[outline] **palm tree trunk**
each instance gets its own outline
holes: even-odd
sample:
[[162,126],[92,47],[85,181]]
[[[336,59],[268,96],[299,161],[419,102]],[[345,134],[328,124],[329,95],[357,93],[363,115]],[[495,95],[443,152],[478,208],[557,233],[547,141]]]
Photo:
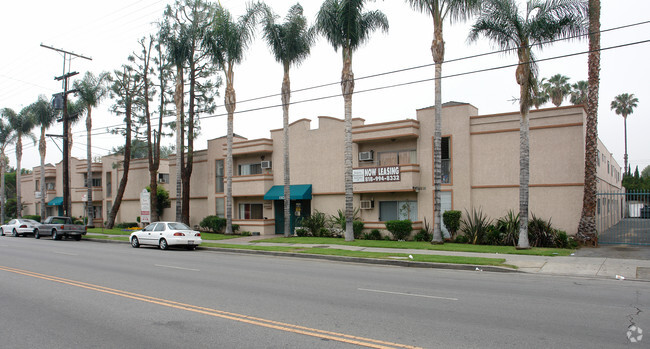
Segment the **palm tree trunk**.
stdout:
[[627,115],[625,114],[623,114],[624,122],[624,136],[625,146],[624,161],[624,165],[626,169],[628,165],[628,158],[627,139],[627,127],[626,123]]
[[41,217],[41,221],[45,220],[46,212],[46,207],[45,174],[45,168],[44,170],[46,151],[46,143],[45,136],[46,128],[41,126],[41,133],[39,141],[40,166],[40,184],[39,189],[41,193],[41,200],[40,198],[41,205],[39,213]]
[[343,68],[341,82],[342,91],[344,99],[345,116],[344,127],[345,136],[344,145],[344,172],[345,194],[345,216],[346,222],[345,237],[345,241],[354,241],[353,222],[354,209],[353,208],[353,191],[352,168],[352,96],[354,89],[354,75],[352,71],[352,52],[350,48],[343,48]]
[[578,228],[578,237],[583,241],[589,238],[593,239],[597,242],[596,220],[597,192],[597,170],[596,166],[597,148],[597,116],[599,89],[600,53],[600,0],[589,0],[589,40],[588,77],[587,112],[585,147],[585,180],[583,192],[583,207],[581,217]]
[[92,118],[91,114],[92,112],[92,108],[89,105],[86,119],[87,139],[87,222],[86,226],[90,228],[94,227],[93,199],[92,192],[92,163],[91,140]]
[[290,92],[289,64],[285,63],[284,66],[284,76],[282,86],[283,121],[283,130],[284,142],[283,146],[284,168],[284,236],[288,237],[292,235],[290,218],[290,168],[289,145],[289,114]]
[[434,227],[432,240],[432,244],[444,244],[441,227],[442,218],[441,211],[441,183],[442,179],[441,152],[441,129],[442,107],[441,88],[442,64],[444,60],[444,42],[442,36],[442,23],[439,17],[437,22],[434,17],[434,38],[431,48],[433,59],[435,63],[435,114],[434,137]]
[[5,174],[7,161],[7,157],[4,153],[4,148],[0,156],[0,212],[0,221],[3,225],[5,221],[5,197],[6,199],[5,190]]
[[234,118],[234,113],[236,106],[236,94],[233,86],[234,78],[233,64],[229,63],[226,74],[226,87],[224,103],[228,113],[227,124],[227,145],[226,168],[226,234],[233,234],[232,224],[233,212],[232,180],[233,172],[233,157],[232,153],[234,132],[233,128]]
[[527,42],[523,42],[518,50],[519,60],[519,64],[516,71],[516,79],[520,87],[520,173],[519,198],[519,204],[520,208],[519,213],[520,223],[519,230],[518,249],[529,249],[530,247],[528,236],[529,186],[529,115],[531,93],[530,86],[532,72],[530,67],[531,61],[530,48]]
[[16,149],[16,158],[17,162],[16,175],[16,218],[22,218],[22,214],[21,191],[21,170],[22,148],[22,135],[19,134],[17,138]]
[[184,86],[183,77],[183,71],[182,64],[177,64],[176,86],[174,98],[176,109],[176,168],[176,204],[175,221],[180,222],[182,218],[182,178],[181,180],[182,172],[183,144],[182,131],[184,101],[183,90]]

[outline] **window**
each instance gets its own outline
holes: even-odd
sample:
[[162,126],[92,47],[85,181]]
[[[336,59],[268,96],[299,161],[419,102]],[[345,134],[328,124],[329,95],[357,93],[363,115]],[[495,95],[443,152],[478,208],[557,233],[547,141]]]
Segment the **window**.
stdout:
[[[93,178],[92,177],[91,182],[92,187],[101,187],[102,185],[102,183],[101,178]],[[84,187],[87,187],[87,174],[84,174]]]
[[52,182],[47,183],[46,181],[46,190],[55,190],[55,184],[56,183]]
[[442,183],[448,184],[451,183],[451,165],[450,142],[450,137],[443,137],[441,140],[441,153]]
[[218,193],[223,193],[224,191],[224,160],[216,160],[216,167],[215,172],[216,176],[215,181],[215,192]]
[[600,153],[597,149],[596,157],[597,161],[597,166],[600,166]]
[[263,219],[263,204],[239,204],[239,219]]
[[93,217],[97,219],[101,219],[102,217],[102,206],[94,206],[92,207],[93,211]]
[[379,221],[404,220],[408,219],[412,221],[417,220],[417,201],[380,201],[379,206],[380,212]]
[[224,198],[216,198],[216,216],[220,218],[225,218],[225,207]]
[[107,210],[106,213],[106,217],[110,217],[110,213],[112,209],[112,202],[108,201],[106,205]]
[[161,183],[169,183],[169,174],[167,173],[158,173],[158,182]]
[[157,224],[151,224],[147,226],[141,231],[151,232],[149,231],[154,231],[154,229]]
[[164,223],[161,223],[157,224],[154,230],[155,231],[165,231],[166,229],[166,227]]
[[37,180],[35,182],[35,191],[40,191],[40,182],[41,181]]
[[[112,176],[111,172],[106,172],[106,197],[111,197],[112,195]],[[110,208],[108,211],[110,212]]]
[[256,163],[252,164],[243,164],[238,166],[240,176],[249,175],[262,174],[262,172],[261,163]]
[[413,164],[417,163],[417,154],[416,150],[406,150],[402,151],[378,152],[378,162],[379,166],[393,166],[403,164]]

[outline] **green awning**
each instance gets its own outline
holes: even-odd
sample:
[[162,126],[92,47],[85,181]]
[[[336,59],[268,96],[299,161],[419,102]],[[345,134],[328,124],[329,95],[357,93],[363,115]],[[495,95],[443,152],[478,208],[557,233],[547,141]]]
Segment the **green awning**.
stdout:
[[63,197],[56,197],[52,200],[46,204],[49,206],[59,206],[63,204]]
[[[305,185],[290,185],[290,200],[312,200],[312,184],[307,184]],[[284,200],[284,185],[276,185],[271,188],[264,196],[264,200]]]

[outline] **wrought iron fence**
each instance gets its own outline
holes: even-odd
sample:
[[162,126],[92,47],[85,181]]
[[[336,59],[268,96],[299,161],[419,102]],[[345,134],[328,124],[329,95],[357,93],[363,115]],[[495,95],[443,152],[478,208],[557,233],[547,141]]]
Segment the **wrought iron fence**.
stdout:
[[650,245],[650,192],[646,191],[634,191],[636,192],[618,193],[614,192],[610,193],[597,193],[597,229],[599,233],[599,243],[608,244]]

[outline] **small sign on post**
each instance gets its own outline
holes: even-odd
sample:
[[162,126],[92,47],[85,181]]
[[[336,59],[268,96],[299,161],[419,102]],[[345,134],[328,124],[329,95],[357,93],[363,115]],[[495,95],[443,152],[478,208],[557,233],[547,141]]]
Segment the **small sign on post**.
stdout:
[[150,212],[150,196],[149,191],[145,190],[144,188],[140,195],[140,202],[141,210],[140,219],[141,223],[151,223]]

